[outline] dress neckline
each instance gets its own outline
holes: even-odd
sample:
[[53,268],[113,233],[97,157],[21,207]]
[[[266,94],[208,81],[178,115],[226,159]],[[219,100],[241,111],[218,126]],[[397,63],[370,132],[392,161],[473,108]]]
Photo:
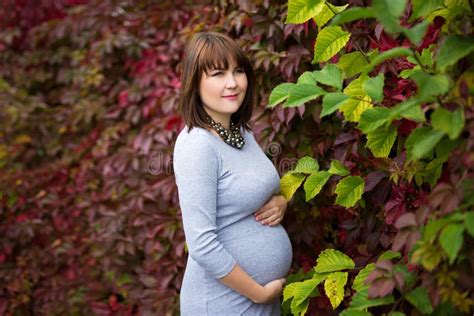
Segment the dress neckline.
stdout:
[[[214,140],[220,142],[225,145],[231,147],[233,146],[228,145],[221,137],[212,133],[212,131],[202,127],[201,127],[196,126],[192,128],[195,129],[202,130],[204,134],[208,135],[211,138],[216,139]],[[247,141],[246,136],[247,133],[243,127],[242,125],[240,128],[240,131],[246,142],[246,146],[247,145]],[[245,145],[244,146],[245,148]]]

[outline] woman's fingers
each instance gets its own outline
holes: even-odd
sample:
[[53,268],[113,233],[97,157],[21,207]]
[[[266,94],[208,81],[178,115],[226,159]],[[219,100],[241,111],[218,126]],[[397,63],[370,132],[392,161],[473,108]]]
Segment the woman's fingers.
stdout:
[[277,212],[278,210],[278,209],[274,207],[274,208],[269,209],[263,212],[257,212],[256,215],[256,220],[261,221],[259,220],[264,220],[266,219]]
[[281,219],[280,214],[276,213],[273,214],[261,221],[262,224],[272,224],[276,222],[277,224]]

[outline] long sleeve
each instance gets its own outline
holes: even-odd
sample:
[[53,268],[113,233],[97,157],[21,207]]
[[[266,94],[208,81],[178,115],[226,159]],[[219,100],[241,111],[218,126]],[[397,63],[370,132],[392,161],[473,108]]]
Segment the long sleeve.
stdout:
[[207,273],[216,278],[222,278],[231,272],[237,262],[217,238],[216,227],[217,182],[219,171],[219,157],[214,147],[209,143],[209,139],[202,137],[178,139],[174,148],[173,165],[182,216],[184,231],[189,254]]

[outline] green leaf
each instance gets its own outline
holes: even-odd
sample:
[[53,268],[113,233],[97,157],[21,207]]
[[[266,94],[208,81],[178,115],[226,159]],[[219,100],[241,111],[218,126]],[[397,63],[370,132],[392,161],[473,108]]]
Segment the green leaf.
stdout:
[[392,304],[395,302],[394,298],[392,295],[386,296],[382,298],[369,299],[368,296],[368,288],[367,288],[358,292],[354,295],[350,304],[349,308],[359,310],[365,310],[370,307]]
[[369,263],[361,270],[359,272],[356,277],[355,277],[353,282],[352,289],[356,291],[357,292],[361,291],[365,289],[368,289],[370,285],[365,285],[365,281],[368,276],[375,268],[375,264],[373,263]]
[[[400,117],[403,118],[418,122],[424,122],[425,120],[425,114],[422,109],[420,104],[416,104],[411,107],[405,110],[404,112],[400,113]],[[396,111],[396,105],[395,110],[393,111]]]
[[432,305],[428,295],[428,293],[426,289],[420,286],[411,291],[407,294],[406,293],[405,297],[417,310],[423,314],[431,314],[433,311]]
[[131,275],[127,273],[123,273],[117,278],[116,283],[119,286],[121,286],[132,283],[133,281],[133,279]]
[[367,134],[367,142],[366,146],[370,149],[373,155],[378,158],[387,158],[392,148],[397,136],[397,129],[391,125],[387,127],[383,126]]
[[281,194],[285,197],[287,201],[290,201],[292,197],[296,191],[302,183],[304,181],[305,177],[304,175],[295,173],[287,173],[281,178],[280,182]]
[[400,30],[400,26],[399,19],[405,9],[406,5],[406,0],[374,0],[372,3],[372,7],[375,14],[377,18],[384,26],[387,32],[391,33],[395,33]]
[[334,272],[346,269],[353,269],[355,265],[352,259],[343,253],[337,250],[333,249],[326,249],[320,253],[317,259],[317,264],[314,269],[318,273]]
[[341,50],[345,46],[349,39],[351,34],[343,30],[338,26],[329,26],[324,28],[318,33],[315,45],[314,52],[314,58],[312,63],[321,62],[326,62]]
[[422,127],[414,130],[409,136],[406,142],[406,146],[408,155],[408,160],[414,160],[423,158],[428,155],[438,142],[442,138],[444,134],[443,132],[434,130],[429,127]]
[[384,75],[385,74],[381,73],[377,76],[372,78],[367,79],[364,83],[363,86],[364,91],[374,100],[378,102],[382,101],[383,99],[384,76]]
[[361,177],[357,176],[347,176],[340,181],[337,185],[335,191],[336,195],[337,195],[335,203],[339,205],[343,206],[347,208],[352,207],[359,201],[364,191],[364,185],[365,185],[364,181]]
[[452,264],[455,260],[461,247],[462,247],[463,241],[464,225],[462,224],[450,223],[443,229],[441,233],[439,238],[440,244],[443,249],[449,257],[449,263]]
[[[417,51],[416,53],[419,57],[418,59],[421,61],[422,65],[423,66],[427,68],[432,68],[433,66],[433,52],[432,52],[434,44],[433,44],[426,48],[422,50],[421,56]],[[418,62],[415,63],[418,64]]]
[[298,84],[304,84],[317,85],[317,83],[314,77],[312,72],[308,71],[306,71],[298,78],[297,83]]
[[349,170],[343,165],[342,165],[340,161],[336,160],[332,160],[331,163],[330,167],[328,171],[328,172],[332,174],[341,176],[345,176],[350,174]]
[[344,297],[344,287],[347,282],[348,272],[332,272],[326,279],[324,285],[325,292],[330,301],[331,304],[334,310],[339,306],[342,301]]
[[459,139],[454,141],[448,138],[444,138],[439,142],[438,142],[435,148],[436,157],[441,161],[443,161],[443,162],[448,160],[449,156],[452,152],[460,143]]
[[457,64],[458,60],[474,52],[474,38],[471,36],[464,36],[453,35],[448,37],[442,45],[436,58],[437,65],[442,72],[448,67]]
[[370,77],[363,75],[362,74],[359,78],[352,80],[346,88],[344,88],[344,93],[349,96],[354,97],[362,97],[367,95],[367,94],[363,88],[365,81]]
[[326,92],[320,87],[308,84],[296,84],[291,90],[289,94],[288,99],[284,107],[294,107],[299,106],[309,101],[317,98]]
[[410,22],[414,22],[417,18],[421,17],[425,17],[437,9],[442,5],[443,1],[444,0],[412,0],[413,10],[413,12],[410,18]]
[[304,157],[300,158],[295,168],[292,172],[301,173],[305,173],[310,174],[315,173],[319,171],[319,164],[313,157],[307,156]]
[[453,140],[457,138],[461,132],[464,127],[464,112],[462,108],[458,108],[455,112],[451,112],[443,108],[438,108],[432,113],[431,117],[433,129],[441,131],[447,134],[449,138]]
[[345,78],[350,78],[359,73],[366,67],[370,64],[367,61],[364,57],[363,54],[356,50],[355,52],[344,54],[340,57],[338,64],[339,68],[344,72]]
[[323,0],[288,0],[288,14],[286,19],[285,24],[300,24],[305,22],[310,19],[317,14],[321,9],[322,5],[324,5]]
[[415,66],[414,68],[409,69],[405,69],[400,72],[399,77],[406,79],[410,77],[415,71],[420,69],[420,67],[419,66]]
[[294,297],[295,293],[295,290],[298,285],[299,282],[295,282],[286,285],[283,291],[283,302],[284,302],[293,297]]
[[382,260],[390,260],[394,259],[401,258],[401,256],[400,252],[390,250],[386,250],[382,255],[380,255],[377,261]]
[[363,69],[363,73],[368,73],[374,69],[376,65],[380,64],[386,60],[397,57],[406,56],[413,56],[413,52],[409,49],[404,47],[396,47],[382,53],[377,56],[372,60],[370,64]]
[[280,84],[272,90],[271,94],[270,94],[268,107],[273,107],[287,99],[289,94],[291,90],[295,85],[294,83],[284,83]]
[[364,84],[368,77],[362,74],[360,77],[352,81],[344,90],[345,94],[351,97],[351,98],[344,101],[339,105],[339,110],[344,114],[346,121],[351,121],[358,122],[362,113],[367,109],[372,107],[371,98],[368,96],[363,88]]
[[323,98],[322,107],[322,111],[319,117],[323,117],[331,114],[337,110],[344,100],[348,99],[348,96],[341,92],[335,92],[331,93],[327,93]]
[[437,235],[439,231],[449,223],[452,221],[448,218],[444,217],[434,221],[429,222],[423,229],[423,233],[422,235],[424,240],[431,242],[433,242]]
[[348,4],[347,4],[343,6],[335,6],[331,4],[328,2],[324,1],[325,5],[321,8],[320,12],[315,16],[314,15],[314,19],[319,29],[320,29],[337,13],[344,11]]
[[399,119],[403,117],[407,114],[405,113],[410,113],[412,107],[414,107],[418,105],[420,105],[421,101],[416,98],[413,97],[400,103],[390,109],[390,119]]
[[330,274],[328,273],[315,273],[311,279],[292,283],[286,286],[283,292],[283,300],[284,302],[293,297],[291,304],[291,309],[293,314],[296,315],[304,314],[305,310],[307,309],[309,300],[307,298],[312,297],[319,295],[319,293],[316,287]]
[[474,211],[472,211],[467,213],[466,212],[464,222],[466,231],[472,236],[474,237]]
[[432,187],[436,184],[440,176],[441,176],[443,161],[442,161],[438,159],[433,159],[435,160],[430,161],[423,172],[421,173],[423,176],[426,182]]
[[297,303],[296,305],[296,300],[292,300],[290,307],[291,307],[291,313],[294,315],[305,315],[309,305],[309,300],[306,300],[302,303],[298,305]]
[[426,33],[427,27],[429,26],[430,22],[429,20],[424,20],[421,22],[409,29],[407,28],[402,28],[402,31],[405,36],[415,45],[419,45],[419,44],[424,37]]
[[420,100],[426,101],[433,100],[433,97],[447,93],[449,91],[450,83],[449,78],[445,75],[441,74],[437,75],[431,75],[424,72],[420,70],[413,73],[410,77],[412,79],[416,82],[419,90],[417,96]]
[[375,14],[371,8],[353,7],[345,11],[336,15],[332,20],[330,24],[331,25],[338,25],[343,24],[357,20],[362,19],[371,18],[375,18]]
[[358,127],[365,135],[376,130],[380,127],[387,123],[391,121],[390,115],[391,109],[382,107],[374,107],[364,111],[361,116]]
[[317,82],[337,88],[339,90],[341,90],[343,81],[341,69],[337,66],[338,65],[327,63],[322,70],[313,72],[313,76]]
[[346,121],[359,122],[361,115],[364,111],[373,107],[371,100],[369,96],[364,96],[361,98],[350,98],[344,101],[339,105],[339,109],[344,115]]
[[316,288],[317,285],[321,282],[316,279],[311,279],[300,282],[295,283],[297,284],[294,290],[294,296],[293,300],[295,300],[295,304],[298,305],[304,302],[313,292]]
[[309,175],[304,184],[304,188],[306,196],[306,202],[307,202],[312,199],[319,193],[330,177],[331,175],[329,172],[325,171],[322,171]]

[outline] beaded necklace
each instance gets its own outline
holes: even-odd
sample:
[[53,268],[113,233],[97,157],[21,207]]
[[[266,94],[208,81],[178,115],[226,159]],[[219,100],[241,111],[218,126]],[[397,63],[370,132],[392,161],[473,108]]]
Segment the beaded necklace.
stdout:
[[233,147],[238,149],[242,149],[245,143],[245,141],[240,132],[239,128],[235,126],[235,125],[231,120],[230,125],[230,129],[224,128],[219,122],[215,122],[208,114],[206,116],[209,126],[213,128],[224,141],[224,142]]

